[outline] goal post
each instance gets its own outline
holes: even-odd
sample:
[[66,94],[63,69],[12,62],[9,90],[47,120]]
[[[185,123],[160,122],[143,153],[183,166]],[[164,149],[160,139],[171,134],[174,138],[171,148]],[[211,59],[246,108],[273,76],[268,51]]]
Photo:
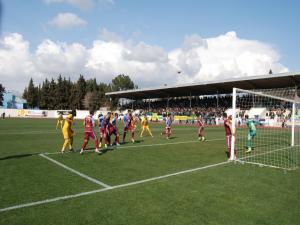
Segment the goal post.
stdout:
[[297,89],[293,88],[286,89],[250,90],[246,90],[237,88],[233,88],[232,99],[232,138],[230,160],[236,160],[242,163],[247,163],[285,169],[295,169],[298,167],[300,143],[300,102],[297,96]]

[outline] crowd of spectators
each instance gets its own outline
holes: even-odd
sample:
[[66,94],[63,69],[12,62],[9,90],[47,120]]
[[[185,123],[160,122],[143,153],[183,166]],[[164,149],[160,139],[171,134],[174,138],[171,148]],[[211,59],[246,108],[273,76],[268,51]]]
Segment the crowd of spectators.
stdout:
[[[156,113],[159,115],[165,115],[166,113],[170,113],[174,115],[191,116],[195,114],[201,114],[202,116],[211,117],[221,116],[227,109],[231,107],[232,100],[231,96],[222,96],[218,98],[215,95],[210,97],[196,98],[197,97],[189,98],[174,98],[169,100],[165,99],[153,100],[149,103],[149,101],[135,101],[133,104],[133,108],[142,110],[143,112]],[[132,103],[123,106],[123,109],[130,108],[132,107]]]
[[[148,101],[139,100],[129,104],[123,106],[123,109],[129,108],[138,109],[143,113],[147,113],[149,114],[156,113],[165,117],[167,113],[178,116],[190,116],[201,115],[207,123],[212,123],[218,119],[218,118],[222,118],[222,114],[227,110],[232,107],[232,95],[222,95],[220,96],[193,97],[191,98],[185,97],[185,98],[159,99]],[[248,95],[243,96],[237,96],[237,106],[240,110],[240,112],[237,116],[240,118],[243,118],[246,111],[253,107],[264,107],[268,110],[265,116],[272,119],[277,118],[290,118],[291,107],[290,103],[278,101],[267,102],[270,100],[268,99],[262,99],[254,98]]]

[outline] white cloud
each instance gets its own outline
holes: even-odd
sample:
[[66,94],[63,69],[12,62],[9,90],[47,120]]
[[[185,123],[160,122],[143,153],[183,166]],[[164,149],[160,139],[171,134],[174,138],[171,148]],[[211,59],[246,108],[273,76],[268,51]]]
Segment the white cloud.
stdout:
[[160,62],[165,63],[168,61],[168,57],[166,52],[160,47],[158,46],[154,46],[148,45],[142,42],[141,42],[129,49],[125,52],[124,53],[124,59],[143,62],[145,63],[148,62]]
[[94,1],[92,0],[46,0],[44,1],[48,4],[55,3],[67,3],[75,6],[83,10],[88,10],[92,8],[94,4]]
[[121,37],[115,33],[108,30],[109,29],[103,28],[102,27],[99,38],[104,41],[113,42],[123,42],[122,37]]
[[38,47],[34,55],[34,63],[37,70],[45,74],[52,74],[56,75],[61,73],[64,74],[72,74],[75,70],[77,74],[83,72],[85,63],[86,53],[86,48],[80,44],[76,43],[73,43],[69,45],[65,43],[56,43],[50,40],[44,40]]
[[[30,52],[29,43],[19,34],[6,34],[0,41],[0,81],[9,89],[23,90],[30,77],[39,82],[46,78],[50,78],[57,75],[70,76],[72,80],[77,80],[79,73],[84,74],[86,78],[96,77],[99,82],[110,82],[113,77],[121,73],[129,74],[136,84],[141,87],[160,86],[166,83],[169,85],[179,83],[200,81],[221,80],[228,78],[267,74],[270,68],[274,73],[287,72],[288,68],[279,63],[280,54],[269,45],[258,41],[241,39],[233,32],[211,38],[202,38],[196,34],[185,37],[182,46],[168,52],[161,47],[147,44],[143,42],[136,43],[131,40],[125,40],[104,28],[99,39],[93,41],[90,48],[78,43],[55,42],[48,39],[42,41],[34,52]],[[179,76],[177,71],[183,71]]]
[[[235,32],[227,32],[229,33],[212,38],[208,38],[203,41],[195,41],[195,36],[186,37],[184,47],[173,50],[169,53],[170,63],[179,70],[183,71],[178,82],[185,82],[217,80],[222,80],[228,78],[249,76],[267,74],[270,68],[275,72],[287,72],[288,69],[279,63],[280,55],[270,45],[254,40],[247,40],[238,38]],[[187,45],[193,47],[186,48],[186,43],[190,43]]]
[[20,91],[23,91],[25,87],[28,83],[30,78],[31,77],[35,79],[40,79],[41,75],[35,68],[29,49],[29,42],[23,39],[22,35],[15,33],[11,33],[4,36],[0,41],[0,82],[8,89],[12,89]]
[[61,29],[65,29],[72,28],[78,26],[84,26],[88,23],[86,21],[82,19],[78,16],[76,14],[70,13],[66,12],[68,13],[60,13],[55,17],[51,20],[50,19],[49,24],[57,27]]

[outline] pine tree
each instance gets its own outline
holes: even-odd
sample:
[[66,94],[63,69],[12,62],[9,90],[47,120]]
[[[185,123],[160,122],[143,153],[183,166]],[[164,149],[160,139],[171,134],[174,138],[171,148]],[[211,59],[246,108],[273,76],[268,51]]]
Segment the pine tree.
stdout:
[[[35,87],[32,79],[30,79],[28,87],[25,88],[23,94],[23,98],[26,99],[30,108],[39,107],[42,109],[82,109],[87,108],[98,109],[102,106],[110,106],[111,104],[110,99],[104,93],[111,91],[116,91],[132,89],[137,87],[130,78],[131,77],[121,74],[113,79],[110,84],[100,83],[98,86],[96,79],[97,78],[86,80],[81,74],[77,82],[72,83],[70,79],[66,80],[66,78],[59,75],[57,82],[52,78],[50,82],[47,78],[46,78],[41,87]],[[1,102],[1,89],[2,85],[0,83],[0,104]],[[113,100],[114,105],[117,105],[118,99]],[[89,103],[88,106],[86,105],[87,99],[89,99]]]
[[28,92],[28,88],[26,86],[23,92],[22,98],[25,99],[27,99]]
[[64,98],[63,102],[64,100],[62,107],[64,109],[70,109],[73,107],[70,107],[70,96],[71,92],[72,84],[69,77],[69,80],[66,80],[65,76],[63,79],[63,80],[64,94]]
[[37,99],[37,107],[40,108],[41,100],[41,86],[39,83],[38,87],[34,88],[36,89]]
[[72,103],[72,108],[80,109],[84,109],[83,102],[86,92],[86,82],[83,76],[81,74],[77,82],[72,89],[71,93]]
[[86,91],[89,92],[93,92],[98,90],[98,86],[97,83],[96,78],[88,80],[86,82]]
[[54,110],[52,109],[56,109],[57,104],[56,95],[56,83],[54,79],[52,77],[49,87],[48,103],[49,107],[47,108]]
[[24,90],[23,96],[26,100],[29,108],[34,108],[38,106],[38,89],[34,86],[32,77],[29,82],[29,83],[28,87]]
[[40,106],[41,109],[50,109],[49,103],[49,99],[50,83],[47,78],[46,78],[42,85],[41,91]]
[[3,100],[5,89],[4,87],[1,83],[0,86],[0,106],[3,106],[3,102],[4,98]]
[[64,86],[63,80],[61,75],[58,76],[60,77],[58,77],[55,91],[56,101],[57,105],[56,103],[56,109],[64,109],[66,100],[66,94],[65,90],[66,90]]

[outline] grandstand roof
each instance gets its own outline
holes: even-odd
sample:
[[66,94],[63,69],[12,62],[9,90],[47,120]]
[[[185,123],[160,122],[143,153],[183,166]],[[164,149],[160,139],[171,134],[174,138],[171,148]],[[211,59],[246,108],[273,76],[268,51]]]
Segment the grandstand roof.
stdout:
[[158,87],[159,88],[150,88],[138,89],[122,91],[112,92],[106,93],[106,95],[115,98],[141,99],[162,98],[170,97],[193,96],[203,95],[226,94],[232,93],[232,88],[234,87],[248,90],[259,89],[267,89],[280,88],[300,86],[300,72],[294,73],[288,72],[290,73],[272,74],[264,75],[260,76],[256,76],[241,78],[235,79],[237,78],[216,81],[208,82],[202,82],[179,85]]

